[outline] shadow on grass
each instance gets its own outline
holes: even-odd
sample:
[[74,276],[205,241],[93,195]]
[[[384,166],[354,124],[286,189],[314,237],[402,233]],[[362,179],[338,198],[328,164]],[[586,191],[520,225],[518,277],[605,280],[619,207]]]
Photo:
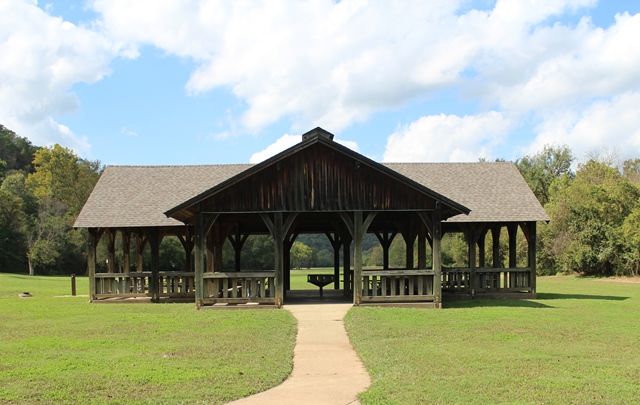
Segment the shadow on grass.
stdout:
[[537,293],[537,300],[551,300],[574,299],[596,300],[619,301],[623,301],[629,299],[629,297],[615,296],[598,295],[578,294],[571,294],[549,293]]
[[544,293],[537,293],[537,300],[511,300],[489,299],[463,300],[443,303],[445,308],[467,308],[490,307],[503,307],[526,308],[556,308],[553,306],[539,301],[548,301],[572,299],[594,300],[617,301],[623,301],[629,299],[629,297],[600,295],[578,294]]
[[463,300],[450,302],[446,302],[443,304],[445,309],[452,308],[467,308],[490,307],[502,307],[525,308],[556,308],[537,301],[521,300],[510,300],[488,299],[479,299],[477,300]]

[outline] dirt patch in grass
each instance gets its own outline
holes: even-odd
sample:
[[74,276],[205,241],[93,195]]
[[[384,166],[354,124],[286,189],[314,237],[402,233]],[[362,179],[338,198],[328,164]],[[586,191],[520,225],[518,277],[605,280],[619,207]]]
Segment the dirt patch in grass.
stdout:
[[599,281],[608,282],[632,283],[635,283],[640,284],[640,277],[607,277],[605,278],[596,278],[595,280]]

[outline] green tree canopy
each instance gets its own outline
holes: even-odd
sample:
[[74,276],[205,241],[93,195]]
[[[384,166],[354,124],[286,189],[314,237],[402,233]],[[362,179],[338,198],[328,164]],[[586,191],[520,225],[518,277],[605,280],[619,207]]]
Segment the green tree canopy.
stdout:
[[540,202],[544,206],[549,200],[549,189],[553,181],[563,176],[573,177],[573,173],[571,169],[571,165],[574,159],[573,155],[569,147],[565,145],[559,146],[545,145],[543,150],[531,156],[525,156],[519,159],[515,162],[522,175]]
[[35,196],[39,198],[50,197],[64,204],[71,216],[77,216],[89,196],[101,173],[102,169],[99,161],[91,161],[79,158],[73,151],[57,144],[50,148],[44,148],[37,151],[34,160],[35,173],[29,175],[27,182],[33,189]]
[[31,144],[31,143],[28,139],[19,136],[9,129],[0,124],[0,160],[5,161],[5,171],[20,170],[28,173],[32,171],[33,169],[32,163],[34,155],[38,148]]
[[624,254],[625,249],[621,232],[626,219],[637,207],[640,196],[640,190],[632,184],[617,169],[604,163],[591,160],[580,166],[573,181],[565,177],[559,179],[552,184],[550,201],[546,208],[551,220],[543,230],[542,235],[545,257],[551,267],[558,271],[588,274],[610,275],[622,272],[625,267]]

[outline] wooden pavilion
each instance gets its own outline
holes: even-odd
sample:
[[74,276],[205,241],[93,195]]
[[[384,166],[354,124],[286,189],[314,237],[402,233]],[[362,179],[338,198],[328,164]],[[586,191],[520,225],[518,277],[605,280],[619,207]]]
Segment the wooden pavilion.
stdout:
[[[333,135],[319,127],[303,135],[299,144],[259,164],[249,165],[167,166],[107,166],[78,218],[74,227],[88,229],[88,269],[91,301],[146,297],[156,302],[168,299],[195,300],[196,306],[258,304],[280,306],[286,303],[286,292],[289,288],[289,252],[298,235],[309,233],[325,234],[333,246],[335,254],[334,287],[352,295],[354,304],[418,304],[440,308],[443,299],[485,297],[536,298],[536,222],[550,220],[513,163],[443,163],[379,164],[333,141]],[[270,235],[274,240],[275,258],[272,269],[264,271],[244,271],[240,258],[243,245],[249,235]],[[468,268],[443,268],[441,258],[441,235],[449,232],[462,232],[468,245]],[[171,235],[178,237],[185,251],[186,269],[161,273],[159,252],[162,239]],[[378,269],[363,269],[363,239],[367,233],[375,234],[383,249],[384,265]],[[398,234],[406,242],[407,261],[403,269],[390,269],[388,257],[390,244]],[[101,238],[106,238],[108,257],[105,272],[96,272],[96,246]],[[229,240],[236,254],[236,271],[223,271],[223,243]],[[502,269],[498,247],[502,228],[507,230],[509,241],[508,267]],[[519,228],[528,245],[526,267],[518,267],[516,240]],[[484,243],[490,231],[494,247],[491,267],[486,266]],[[119,235],[122,247],[122,267],[116,268],[116,239]],[[150,272],[143,269],[142,256],[147,247],[151,255]],[[130,256],[132,240],[135,245],[135,265]],[[431,248],[431,261],[427,257],[427,242]],[[417,239],[417,264],[415,259],[414,244]],[[343,248],[342,264],[338,254]]]

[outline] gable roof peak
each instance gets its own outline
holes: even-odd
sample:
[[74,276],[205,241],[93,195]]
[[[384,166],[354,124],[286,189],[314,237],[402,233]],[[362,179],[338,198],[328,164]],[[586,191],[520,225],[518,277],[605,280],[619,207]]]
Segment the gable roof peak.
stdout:
[[332,141],[334,137],[334,135],[320,127],[317,127],[307,132],[302,135],[302,141],[305,141],[312,138],[321,136],[328,139]]

